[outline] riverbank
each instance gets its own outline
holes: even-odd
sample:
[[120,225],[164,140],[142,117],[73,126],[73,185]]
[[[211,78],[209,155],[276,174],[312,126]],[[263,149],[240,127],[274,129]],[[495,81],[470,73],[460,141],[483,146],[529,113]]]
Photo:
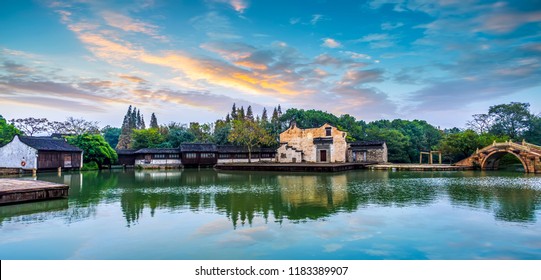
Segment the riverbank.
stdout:
[[398,164],[389,163],[385,164],[378,164],[367,166],[371,170],[383,170],[404,171],[457,171],[474,170],[474,166],[457,166],[446,164]]

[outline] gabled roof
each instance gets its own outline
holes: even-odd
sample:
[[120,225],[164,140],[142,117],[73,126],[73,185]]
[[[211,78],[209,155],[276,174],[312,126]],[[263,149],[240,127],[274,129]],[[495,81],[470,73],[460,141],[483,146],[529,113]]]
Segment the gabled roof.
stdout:
[[190,144],[181,144],[179,149],[183,152],[217,152],[217,148],[215,144],[197,143],[194,143]]
[[145,148],[138,150],[134,153],[137,154],[176,154],[180,153],[180,149],[176,148]]
[[65,139],[61,138],[44,137],[22,136],[15,136],[23,143],[39,151],[56,151],[79,152],[83,151],[79,148],[74,146],[67,143]]
[[115,149],[115,150],[118,156],[119,155],[131,155],[135,154],[137,150],[133,149]]

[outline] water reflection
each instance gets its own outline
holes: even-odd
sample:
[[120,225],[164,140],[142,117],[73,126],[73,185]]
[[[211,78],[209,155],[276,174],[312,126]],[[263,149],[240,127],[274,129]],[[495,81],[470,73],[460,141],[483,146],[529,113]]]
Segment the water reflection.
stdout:
[[119,170],[94,172],[55,174],[40,174],[39,179],[71,185],[69,199],[4,206],[0,207],[0,226],[7,221],[41,221],[48,218],[62,217],[68,224],[95,216],[98,205],[118,203],[127,226],[136,226],[146,210],[154,217],[156,210],[206,212],[220,213],[229,219],[234,228],[247,224],[251,225],[255,217],[261,217],[267,222],[271,216],[273,221],[281,223],[285,220],[300,222],[323,219],[341,212],[354,212],[360,208],[375,207],[398,207],[427,206],[443,199],[449,200],[452,205],[491,212],[498,221],[528,223],[536,222],[536,210],[540,208],[541,182],[538,177],[526,177],[522,175],[488,176],[474,172],[448,173],[381,172],[361,171],[332,174],[291,174],[260,172],[251,173],[237,172],[220,173],[210,169],[198,170],[187,169],[182,171],[147,171]]

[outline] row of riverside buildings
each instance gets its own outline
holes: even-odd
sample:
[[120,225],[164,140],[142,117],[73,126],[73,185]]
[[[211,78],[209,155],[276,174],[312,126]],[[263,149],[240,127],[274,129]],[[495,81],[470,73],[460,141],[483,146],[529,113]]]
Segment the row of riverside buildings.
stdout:
[[[328,124],[315,128],[301,129],[293,122],[289,128],[280,134],[280,144],[278,148],[256,148],[251,151],[251,162],[302,163],[333,163],[362,162],[383,163],[387,162],[387,147],[385,141],[346,142],[347,133],[340,130]],[[223,163],[249,163],[249,153],[247,147],[228,145],[220,145],[201,143],[182,144],[177,148],[148,148],[136,150],[117,150],[119,164],[126,166],[132,166],[146,168],[172,168],[210,166]],[[68,144],[63,138],[49,137],[37,137],[15,136],[13,140],[0,148],[0,168],[11,168],[44,170],[61,168],[66,169],[78,169],[82,167],[83,150]]]

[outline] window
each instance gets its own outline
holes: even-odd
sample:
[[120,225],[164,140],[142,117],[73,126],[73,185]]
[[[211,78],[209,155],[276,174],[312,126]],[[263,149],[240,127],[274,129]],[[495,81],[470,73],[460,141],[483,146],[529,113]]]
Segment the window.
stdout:
[[280,157],[283,158],[287,158],[287,157],[285,153],[281,153]]
[[165,154],[156,154],[155,153],[154,158],[159,159],[164,159],[165,158]]
[[201,158],[215,158],[215,154],[213,153],[201,153]]
[[197,154],[195,153],[186,153],[185,156],[187,159],[193,159],[197,158]]
[[248,154],[240,153],[239,153],[235,155],[235,157],[241,159],[248,158]]
[[169,154],[169,158],[179,158],[179,154]]
[[219,158],[224,159],[230,158],[230,155],[228,154],[219,154]]
[[331,136],[332,130],[332,128],[331,127],[327,127],[325,128],[326,132],[326,136]]

